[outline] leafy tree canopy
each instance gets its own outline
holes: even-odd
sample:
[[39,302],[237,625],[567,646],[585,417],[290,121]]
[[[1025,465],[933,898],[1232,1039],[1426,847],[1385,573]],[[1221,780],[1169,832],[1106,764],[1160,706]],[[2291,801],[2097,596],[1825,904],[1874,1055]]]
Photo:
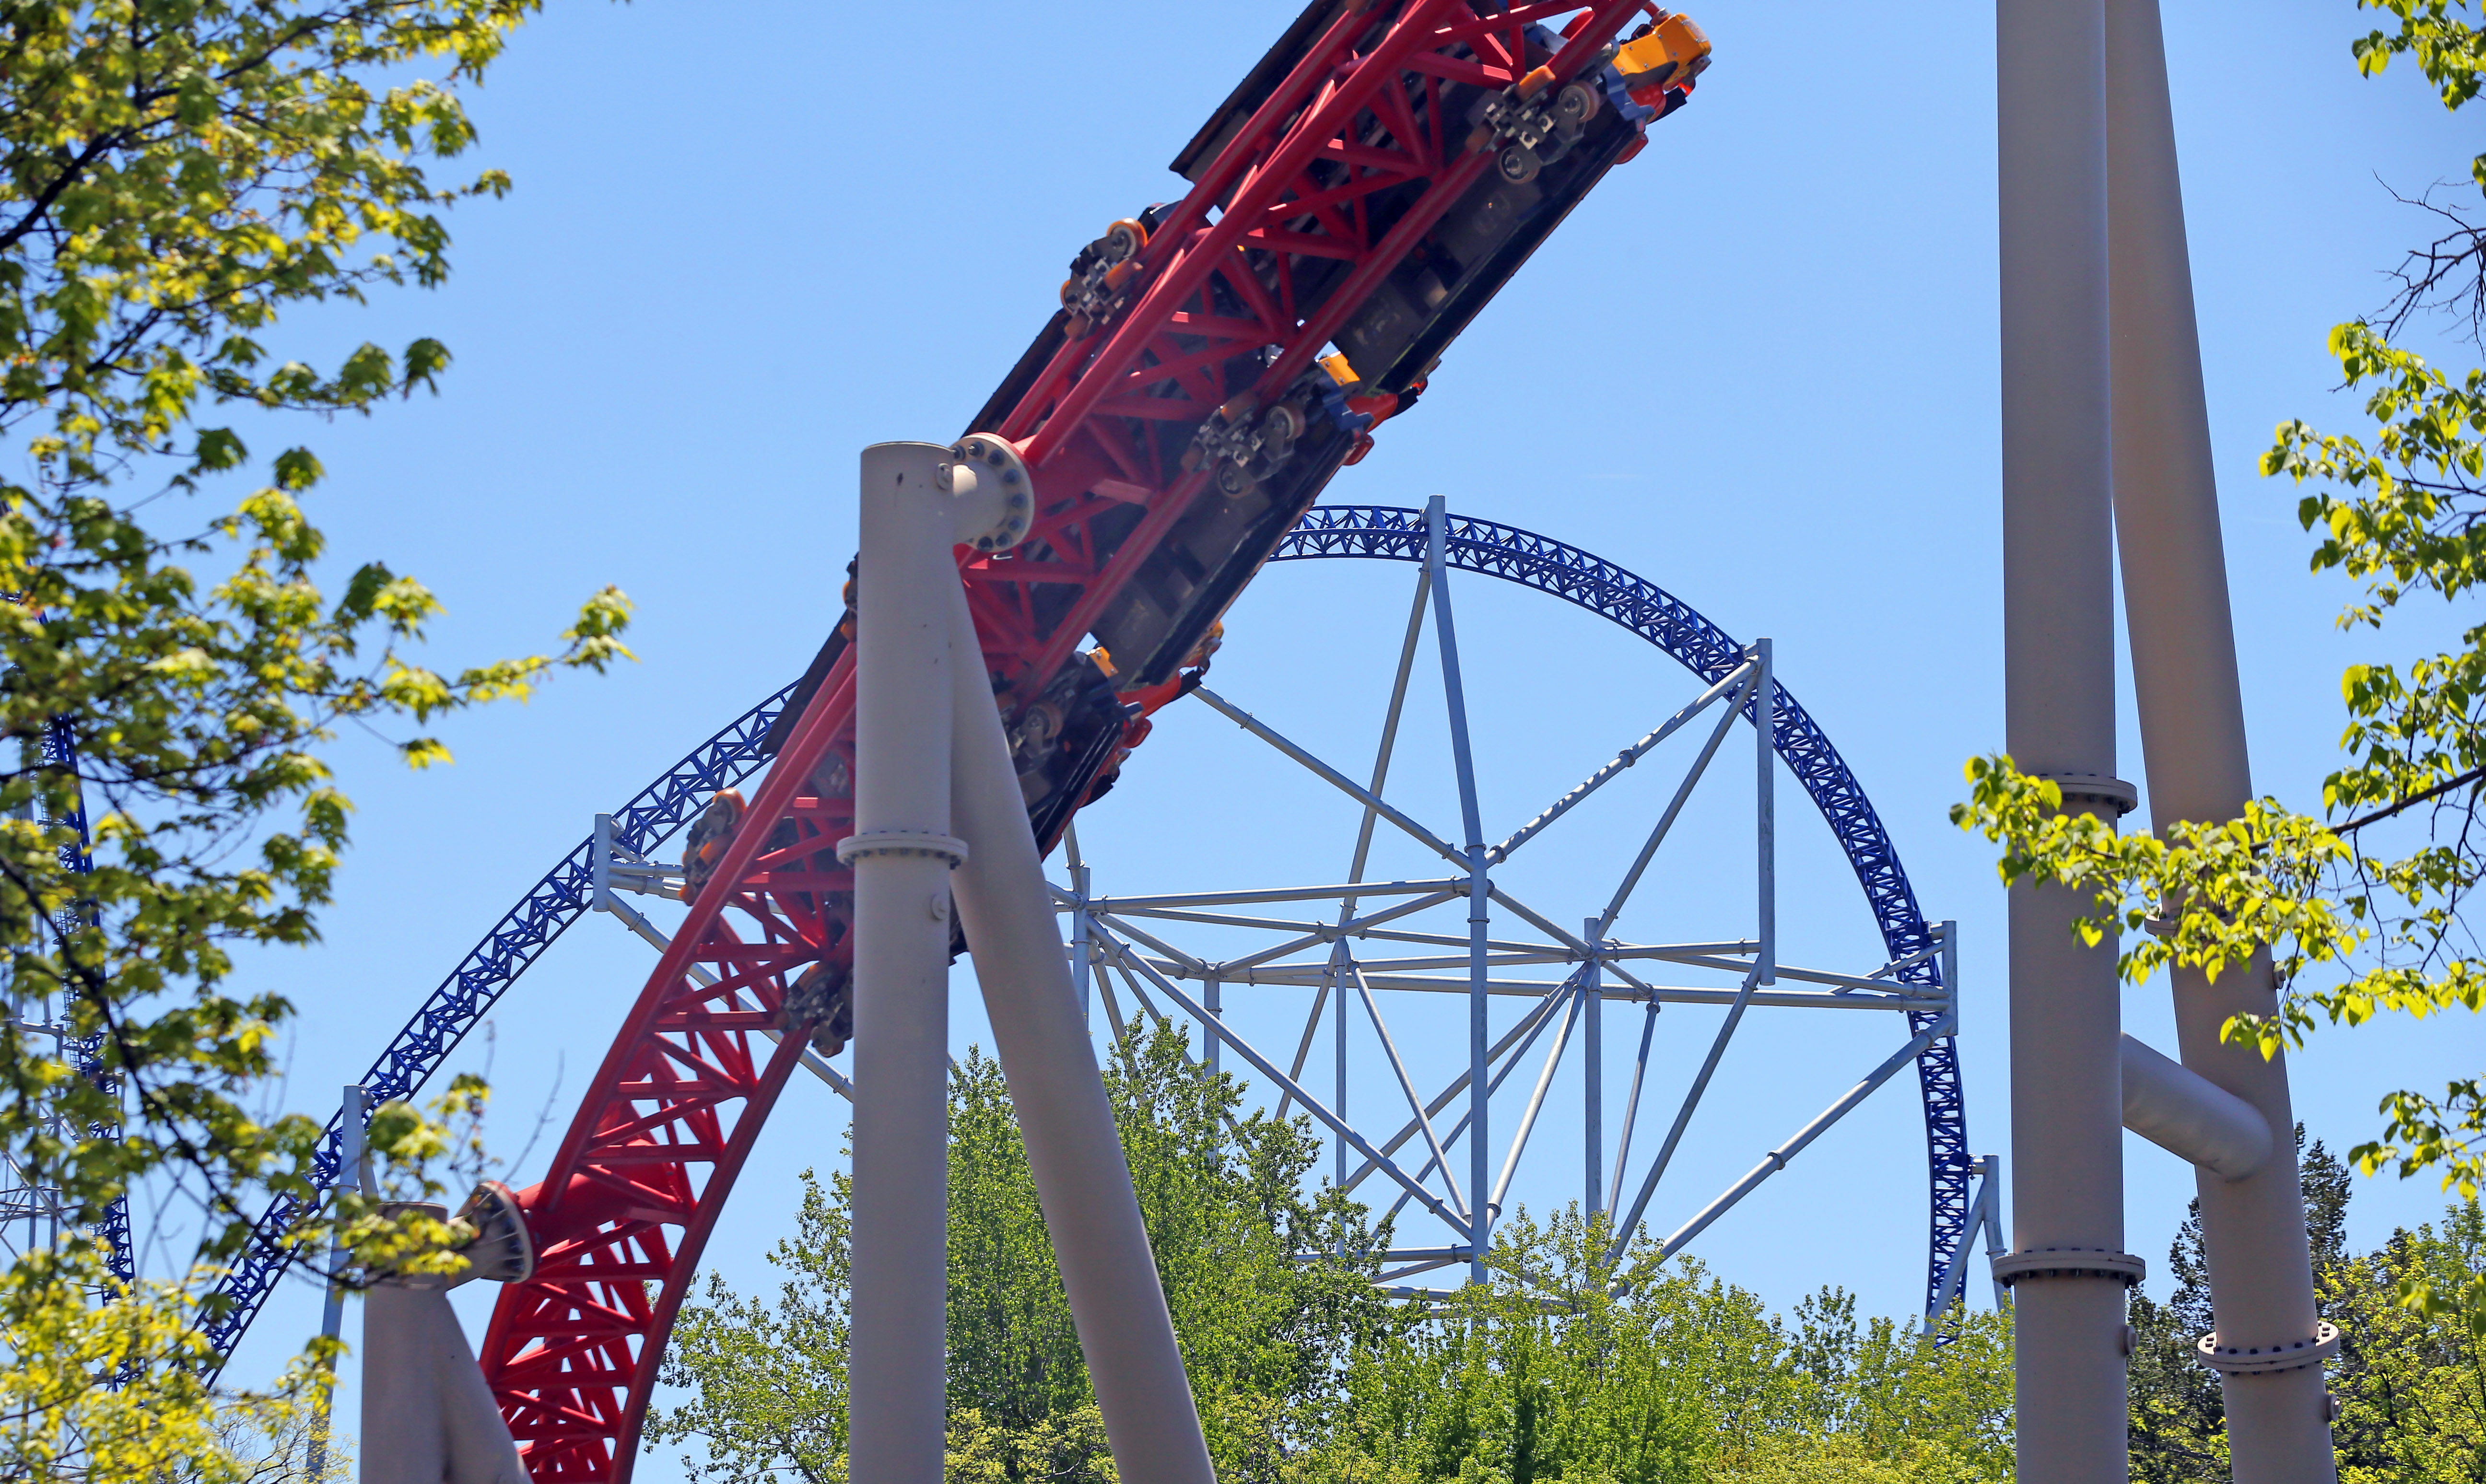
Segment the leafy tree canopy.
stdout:
[[[15,1252],[0,1281],[0,1344],[14,1364],[0,1409],[0,1474],[144,1479],[226,1453],[206,1408],[196,1305],[269,1195],[307,1197],[317,1124],[257,1111],[290,1004],[242,981],[237,951],[315,942],[347,838],[350,808],[322,756],[342,727],[380,730],[418,768],[449,757],[429,725],[466,705],[520,698],[563,669],[601,670],[621,657],[629,604],[616,590],[593,595],[547,653],[437,673],[410,656],[441,604],[424,586],[377,562],[332,574],[305,503],[323,476],[310,447],[250,448],[287,413],[361,414],[437,383],[451,357],[436,340],[360,347],[317,367],[274,348],[287,311],[447,280],[450,208],[511,184],[498,171],[446,172],[476,137],[460,100],[540,0],[0,0],[0,437],[12,452],[0,481],[0,934],[12,1015],[0,1018],[0,1152],[79,1229],[142,1190],[197,1230],[196,1267],[124,1289],[84,1240]],[[440,1151],[438,1121],[392,1109],[377,1131],[384,1157]],[[355,1235],[422,1244],[351,1199],[337,1211]]]

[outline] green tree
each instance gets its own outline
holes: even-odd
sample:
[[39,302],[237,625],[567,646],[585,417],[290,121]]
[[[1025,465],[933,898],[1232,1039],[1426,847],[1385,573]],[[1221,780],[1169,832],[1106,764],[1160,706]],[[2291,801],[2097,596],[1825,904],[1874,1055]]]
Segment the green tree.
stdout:
[[[516,698],[564,668],[601,669],[619,657],[628,605],[617,591],[594,595],[552,653],[438,674],[409,657],[439,603],[422,585],[373,562],[321,588],[322,536],[304,508],[322,467],[306,446],[254,454],[243,433],[282,432],[281,413],[363,414],[437,381],[450,356],[436,340],[359,347],[325,368],[288,358],[270,344],[286,311],[447,278],[450,207],[509,187],[499,172],[434,179],[475,136],[459,100],[539,0],[0,0],[0,432],[13,453],[0,483],[0,892],[10,1015],[0,1017],[0,1152],[30,1182],[57,1189],[79,1224],[142,1188],[201,1213],[196,1268],[122,1289],[85,1240],[25,1254],[0,1276],[0,1321],[13,1373],[0,1428],[0,1475],[153,1479],[178,1463],[204,1479],[249,1471],[218,1440],[194,1325],[202,1297],[268,1195],[306,1196],[316,1124],[255,1112],[290,1005],[237,981],[237,950],[314,942],[346,841],[350,803],[333,786],[322,752],[344,725],[391,732],[410,765],[447,759],[428,725],[461,706]],[[408,1114],[394,1136],[415,1153],[440,1131]],[[20,1029],[38,1009],[67,1022],[66,1044]],[[308,1377],[307,1360],[267,1395],[237,1406],[277,1405]],[[368,1210],[339,1212],[361,1237],[385,1235]],[[390,1240],[420,1247],[439,1234],[393,1230]],[[92,857],[77,852],[79,817],[92,826]]]
[[[2396,1232],[2379,1250],[2360,1254],[2348,1246],[2345,1219],[2351,1195],[2351,1168],[2317,1140],[2303,1155],[2304,1207],[2322,1311],[2341,1328],[2342,1345],[2325,1379],[2340,1410],[2332,1429],[2340,1478],[2348,1484],[2472,1484],[2486,1477],[2486,1409],[2481,1409],[2479,1328],[2472,1315],[2449,1306],[2411,1307],[2399,1298],[2414,1286],[2457,1293],[2475,1278],[2486,1259],[2486,1223],[2473,1200],[2454,1203],[2441,1226]],[[2131,1316],[2138,1339],[2130,1374],[2133,1477],[2144,1484],[2224,1484],[2231,1476],[2217,1379],[2192,1359],[2193,1341],[2213,1325],[2196,1204],[2175,1236],[2168,1262],[2176,1289],[2165,1305],[2134,1294]]]
[[1791,1326],[1768,1315],[1755,1295],[1709,1278],[1696,1261],[1679,1258],[1616,1295],[1596,1257],[1610,1241],[1603,1217],[1585,1222],[1575,1207],[1539,1225],[1523,1213],[1503,1227],[1487,1283],[1458,1291],[1417,1325],[1369,1340],[1349,1376],[1348,1400],[1329,1437],[1295,1464],[1290,1478],[1344,1484],[1511,1484],[1549,1479],[1615,1484],[1683,1480],[1803,1481],[1838,1478],[1900,1481],[2003,1480],[2012,1469],[2008,1316],[1961,1314],[1940,1341],[1889,1318],[1858,1324],[1852,1296],[1827,1289],[1799,1305]]
[[2194,1201],[2170,1248],[2167,1266],[2175,1287],[2164,1304],[2136,1289],[2127,1304],[2135,1343],[2127,1373],[2130,1416],[2129,1452],[2133,1478],[2142,1484],[2224,1484],[2231,1476],[2220,1379],[2197,1361],[2195,1347],[2197,1336],[2214,1329],[2198,1209]]
[[[1302,1193],[1318,1149],[1302,1124],[1241,1113],[1241,1087],[1198,1069],[1179,1031],[1163,1025],[1134,1031],[1106,1069],[1106,1081],[1190,1378],[1221,1477],[1275,1480],[1279,1458],[1299,1438],[1327,1426],[1357,1343],[1397,1326],[1395,1306],[1368,1282],[1377,1242],[1360,1207],[1330,1193]],[[951,1085],[948,1345],[953,1478],[1107,1480],[1112,1464],[1006,1086],[996,1061],[971,1051]],[[787,1278],[774,1297],[740,1296],[711,1275],[704,1303],[682,1309],[663,1379],[687,1394],[681,1406],[649,1412],[649,1445],[701,1443],[707,1459],[684,1458],[694,1476],[744,1482],[785,1472],[815,1484],[843,1479],[850,1181],[809,1176],[796,1234],[769,1255]]]
[[[2486,624],[2463,623],[2453,646],[2400,661],[2362,662],[2344,672],[2342,762],[2321,781],[2319,816],[2265,796],[2234,821],[2175,823],[2160,838],[2060,812],[2060,789],[1994,756],[1969,763],[1972,797],[1952,817],[2003,845],[2000,868],[2006,884],[2060,883],[2093,897],[2081,930],[2093,943],[2120,931],[2122,975],[2137,983],[2171,964],[2246,974],[2270,953],[2281,994],[2276,1014],[2235,1018],[2224,1033],[2272,1056],[2324,1025],[2356,1026],[2385,1011],[2416,1017],[2486,1007],[2486,969],[2465,917],[2486,846],[2478,807],[2486,772]],[[2417,198],[2449,232],[2407,256],[2394,298],[2379,315],[2337,325],[2328,343],[2347,387],[2362,393],[2369,426],[2356,434],[2323,432],[2299,420],[2279,425],[2260,468],[2303,487],[2297,517],[2313,537],[2312,571],[2342,574],[2359,589],[2338,620],[2346,631],[2382,633],[2412,605],[2431,597],[2460,616],[2486,573],[2486,370],[2450,376],[2389,338],[2432,310],[2465,313],[2471,340],[2486,329],[2486,232],[2464,189]],[[2446,1187],[2472,1195],[2486,1179],[2486,1096],[2473,1078],[2451,1083],[2441,1095],[2407,1087],[2383,1099],[2383,1127],[2349,1154],[2362,1171],[2437,1172]],[[2400,56],[2412,57],[2451,111],[2465,106],[2486,79],[2486,42],[2469,0],[2358,0],[2395,22],[2354,41],[2354,62],[2370,76]],[[2449,1302],[2413,1289],[2410,1302]],[[2470,171],[2486,189],[2486,162]]]
[[2336,1431],[2343,1484],[2471,1484],[2486,1479],[2486,1357],[2474,1316],[2439,1306],[2434,1312],[2396,1302],[2397,1294],[2417,1288],[2457,1292],[2486,1271],[2486,1219],[2473,1199],[2451,1205],[2442,1225],[2396,1232],[2381,1250],[2342,1262],[2322,1275],[2323,1308],[2357,1338],[2352,1361],[2334,1370],[2331,1387],[2342,1409]]

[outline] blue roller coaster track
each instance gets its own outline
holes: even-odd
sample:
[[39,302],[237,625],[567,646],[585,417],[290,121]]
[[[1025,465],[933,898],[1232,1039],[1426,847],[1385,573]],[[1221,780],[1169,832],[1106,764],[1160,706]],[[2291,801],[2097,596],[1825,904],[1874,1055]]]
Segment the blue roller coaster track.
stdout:
[[[104,1248],[108,1271],[123,1284],[134,1279],[128,1199],[124,1193],[112,1198],[91,1234]],[[75,843],[64,842],[57,851],[61,866],[80,877],[93,874],[88,812],[81,793],[69,815],[44,821],[74,832]],[[77,1074],[109,1091],[117,1086],[117,1078],[103,1058],[101,1031],[63,1044]],[[66,718],[54,718],[45,728],[41,747],[41,764],[75,777],[78,767],[78,755],[73,728]],[[82,901],[63,908],[54,917],[55,931],[65,938],[89,923],[91,907]],[[88,1137],[107,1141],[119,1140],[122,1130],[115,1124],[98,1124],[85,1131]]]
[[[593,895],[592,836],[569,852],[483,937],[393,1040],[366,1075],[367,1107],[412,1096],[535,960],[588,909]],[[1742,662],[1741,646],[1693,609],[1644,579],[1578,548],[1517,528],[1453,515],[1449,518],[1448,562],[1456,567],[1545,591],[1615,622],[1663,650],[1703,681],[1715,682]],[[1933,946],[1933,929],[1922,917],[1886,828],[1821,728],[1781,685],[1776,689],[1774,741],[1777,753],[1817,805],[1856,872],[1892,959],[1906,958]],[[763,740],[795,688],[790,683],[747,711],[644,789],[613,816],[613,843],[645,857],[690,821],[717,790],[736,785],[764,765]],[[1932,1042],[1918,1059],[1930,1163],[1929,1305],[1970,1217],[1971,1160],[1956,1046],[1947,1038]],[[1423,563],[1426,530],[1422,509],[1339,505],[1312,508],[1282,541],[1272,561],[1351,558]],[[278,1240],[303,1214],[294,1201],[279,1199],[257,1223],[258,1239],[224,1281],[207,1334],[219,1354],[230,1355],[291,1260]],[[342,1161],[342,1130],[334,1117],[316,1160],[321,1188],[334,1185]],[[1939,985],[1938,954],[1900,972],[1907,983]],[[1910,1019],[1920,1034],[1937,1017],[1919,1012]]]

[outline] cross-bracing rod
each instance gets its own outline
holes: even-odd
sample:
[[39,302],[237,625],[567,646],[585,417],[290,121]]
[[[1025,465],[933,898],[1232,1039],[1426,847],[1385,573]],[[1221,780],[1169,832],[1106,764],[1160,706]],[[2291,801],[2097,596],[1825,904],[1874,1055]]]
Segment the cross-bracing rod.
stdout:
[[1751,968],[1681,1105],[1625,1219],[1619,1223],[1605,1261],[1609,1266],[1617,1259],[1640,1222],[1757,988],[1775,980],[1775,849],[1773,793],[1775,753],[1773,724],[1775,683],[1770,640],[1761,638],[1753,646],[1752,715],[1756,740],[1756,893],[1758,900],[1760,945]]
[[[1740,1000],[1754,1007],[1879,1012],[1912,1011],[1936,1012],[1951,1007],[1949,997],[1931,992],[1916,995],[1866,995],[1790,991],[1763,991],[1670,985],[1642,986],[1604,982],[1595,993],[1605,1001],[1730,1006]],[[1367,968],[1364,976],[1373,989],[1442,994],[1465,994],[1471,981],[1465,976],[1381,974]],[[1320,989],[1328,971],[1322,966],[1301,966],[1279,970],[1258,970],[1224,980],[1229,985],[1282,989]],[[1485,981],[1488,993],[1497,997],[1537,999],[1561,996],[1573,988],[1577,980],[1490,977]],[[1165,959],[1149,958],[1150,965],[1168,976],[1206,983],[1212,976]]]
[[1741,690],[1755,668],[1749,660],[1728,673],[1691,702],[1625,750],[1488,852],[1495,863],[1508,859],[1518,848],[1573,809],[1729,692]]
[[1284,1088],[1318,1121],[1395,1180],[1454,1230],[1469,1235],[1470,1223],[1370,1143],[1340,1115],[1320,1102],[1221,1020],[1207,1017],[1205,1007],[1110,934],[1099,931],[1099,950],[1149,980],[1207,1032],[1224,1041],[1265,1078]]
[[1582,1017],[1584,1005],[1595,998],[1584,972],[1578,986],[1561,996],[1567,1005],[1543,1063],[1535,1086],[1523,1109],[1486,1207],[1498,1217],[1509,1186],[1549,1090],[1573,1030]]
[[[1641,1271],[1674,1254],[1797,1155],[1936,1041],[1954,1032],[1947,1018],[1925,1029],[1870,1072],[1786,1140],[1767,1154],[1754,1168],[1656,1247],[1643,1263],[1615,1282],[1616,1294],[1627,1291]],[[1626,1239],[1618,1239],[1615,1251],[1608,1255],[1609,1266],[1621,1254]]]
[[[1427,569],[1432,573],[1435,628],[1465,840],[1464,857],[1470,871],[1471,982],[1469,1027],[1471,1092],[1470,1124],[1470,1188],[1481,1194],[1487,1186],[1490,1155],[1488,1144],[1489,1094],[1485,1074],[1489,1057],[1488,991],[1485,959],[1489,938],[1491,889],[1463,681],[1447,574],[1447,522],[1445,498],[1436,494],[1426,504]],[[1482,1284],[1495,1209],[1487,1203],[1475,1211],[1470,1282]]]
[[[1344,971],[1353,978],[1362,1002],[1397,1082],[1423,1135],[1433,1163],[1442,1169],[1446,1189],[1454,1207],[1473,1220],[1470,1209],[1451,1175],[1441,1140],[1437,1137],[1414,1083],[1381,1015],[1379,1007],[1359,965],[1350,956],[1342,955]],[[1492,1204],[1499,1207],[1501,1192],[1498,1187]]]

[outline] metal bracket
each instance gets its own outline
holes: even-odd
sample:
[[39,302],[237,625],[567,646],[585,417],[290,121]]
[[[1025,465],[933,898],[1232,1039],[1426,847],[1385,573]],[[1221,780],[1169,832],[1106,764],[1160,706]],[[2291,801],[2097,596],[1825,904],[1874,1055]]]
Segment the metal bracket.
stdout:
[[1016,447],[995,434],[974,434],[949,449],[949,460],[935,467],[934,483],[959,501],[954,538],[983,553],[1007,551],[1024,539],[1032,526],[1034,477]]
[[2275,1374],[2319,1365],[2337,1355],[2343,1334],[2334,1323],[2318,1320],[2314,1336],[2271,1347],[2227,1347],[2220,1345],[2218,1332],[2206,1333],[2196,1341],[2194,1359],[2224,1376]]
[[476,1278],[506,1283],[523,1283],[535,1274],[538,1255],[522,1204],[515,1194],[502,1182],[487,1180],[476,1186],[456,1216],[475,1227],[477,1235],[460,1250],[471,1265],[467,1273],[453,1280],[451,1287]]
[[2030,1278],[2107,1278],[2121,1281],[2127,1288],[2139,1285],[2145,1277],[2146,1262],[2139,1256],[2107,1249],[2066,1248],[2039,1248],[1999,1254],[1991,1258],[1994,1280],[2007,1287]]

